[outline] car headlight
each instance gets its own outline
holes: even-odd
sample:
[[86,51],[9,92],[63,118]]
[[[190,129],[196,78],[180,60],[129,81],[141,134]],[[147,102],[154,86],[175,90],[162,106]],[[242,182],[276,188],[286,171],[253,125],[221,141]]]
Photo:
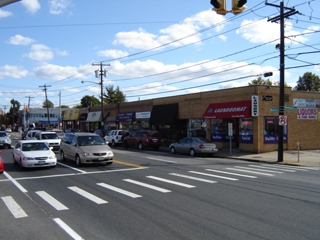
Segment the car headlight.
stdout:
[[56,157],[54,156],[50,156],[47,158],[51,159],[55,159]]
[[26,160],[34,160],[34,158],[28,157],[24,157],[21,159]]
[[84,156],[93,156],[93,153],[87,153],[85,152],[81,154]]
[[6,139],[5,142],[9,144],[11,144],[11,139]]

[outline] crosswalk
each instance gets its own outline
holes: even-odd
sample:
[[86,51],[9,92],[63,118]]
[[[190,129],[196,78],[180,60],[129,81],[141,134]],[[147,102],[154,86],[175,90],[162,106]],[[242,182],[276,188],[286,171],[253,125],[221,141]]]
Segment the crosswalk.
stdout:
[[[223,169],[205,169],[196,171],[192,170],[181,173],[170,172],[165,176],[153,176],[151,175],[145,176],[145,181],[139,181],[126,178],[122,181],[129,184],[125,187],[130,189],[130,185],[141,187],[145,189],[162,193],[170,193],[174,191],[170,188],[173,186],[189,189],[196,188],[197,183],[199,182],[211,184],[216,184],[220,181],[238,181],[242,179],[255,179],[261,177],[272,177],[278,174],[285,174],[294,173],[300,171],[307,171],[320,170],[320,168],[285,166],[281,165],[259,164],[247,164],[249,165],[241,166],[235,165],[231,167],[226,167]],[[66,189],[79,196],[96,204],[107,204],[108,200],[104,198],[106,194],[103,196],[97,196],[77,186],[68,186]],[[53,196],[43,190],[34,192],[49,205],[58,211],[66,211],[70,209],[70,206],[66,206],[66,204],[61,202]],[[21,218],[28,217],[27,213],[20,207],[16,200],[9,196],[0,197],[5,205],[15,218]],[[112,191],[127,197],[134,198],[142,198],[142,195],[132,192],[127,189],[120,188],[119,186],[112,185],[102,182],[96,183],[96,185],[107,191]],[[162,182],[168,187],[161,187],[156,184]],[[183,182],[186,178],[189,182],[187,183]],[[194,184],[189,184],[190,180],[194,182]]]

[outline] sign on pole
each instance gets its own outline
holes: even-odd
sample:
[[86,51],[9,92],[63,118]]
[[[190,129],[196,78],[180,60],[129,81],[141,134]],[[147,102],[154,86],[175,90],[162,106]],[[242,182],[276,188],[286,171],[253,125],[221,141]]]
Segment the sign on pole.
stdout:
[[283,126],[287,125],[287,116],[283,115],[280,115],[279,118],[279,125]]

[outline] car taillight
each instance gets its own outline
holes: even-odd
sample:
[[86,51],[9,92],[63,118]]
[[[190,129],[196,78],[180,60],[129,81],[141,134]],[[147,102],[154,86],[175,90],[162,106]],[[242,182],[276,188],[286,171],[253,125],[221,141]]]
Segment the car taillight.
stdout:
[[116,136],[117,141],[118,140],[118,136]]
[[205,148],[206,147],[202,144],[200,144],[199,147],[201,149]]

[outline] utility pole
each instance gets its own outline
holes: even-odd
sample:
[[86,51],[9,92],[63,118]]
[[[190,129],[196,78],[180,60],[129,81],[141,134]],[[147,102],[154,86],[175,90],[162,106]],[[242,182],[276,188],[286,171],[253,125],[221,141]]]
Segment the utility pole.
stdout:
[[[284,114],[284,93],[285,71],[285,48],[284,23],[284,19],[288,17],[297,13],[299,12],[294,9],[295,8],[290,8],[284,7],[284,3],[281,0],[280,5],[280,6],[266,2],[265,4],[270,6],[279,7],[280,9],[280,15],[279,15],[268,20],[268,21],[273,22],[278,22],[280,19],[280,83],[279,104],[279,120]],[[279,124],[278,127],[278,162],[283,162],[283,150],[284,130],[284,126]],[[285,9],[290,11],[284,12]]]
[[48,86],[46,85],[42,86],[38,86],[40,87],[43,87],[45,92],[46,104],[47,112],[48,122],[49,128],[50,126],[50,121],[49,110],[48,106],[47,91],[47,87],[51,87],[51,85]]
[[27,114],[26,117],[27,115],[26,120],[26,121],[28,125],[29,128],[29,122],[30,112],[29,114],[30,108],[30,99],[35,97],[27,96],[25,97],[28,98]]
[[58,126],[59,124],[58,129],[60,129],[61,114],[61,91],[59,91],[59,117]]
[[94,63],[91,65],[96,66],[100,66],[100,70],[96,70],[95,73],[96,77],[98,78],[100,74],[100,84],[99,82],[101,89],[101,129],[104,130],[104,123],[103,106],[103,76],[106,77],[107,73],[107,71],[105,70],[103,70],[103,66],[110,66],[110,64],[104,64],[102,62],[98,63]]

